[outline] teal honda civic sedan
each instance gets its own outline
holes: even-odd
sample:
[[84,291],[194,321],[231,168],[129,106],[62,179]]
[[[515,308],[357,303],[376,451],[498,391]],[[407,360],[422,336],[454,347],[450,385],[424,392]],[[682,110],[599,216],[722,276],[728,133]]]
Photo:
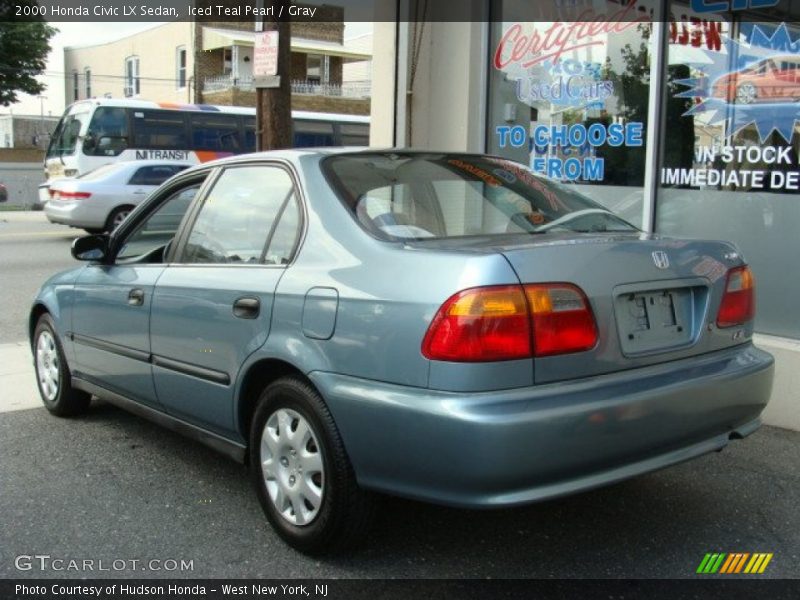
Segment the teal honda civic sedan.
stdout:
[[569,186],[535,175],[522,165],[489,155],[327,149],[281,151],[236,157],[191,168],[166,181],[111,234],[78,238],[71,251],[85,265],[52,277],[39,292],[31,309],[29,327],[38,386],[45,407],[56,416],[72,416],[86,411],[93,395],[178,431],[248,464],[257,494],[271,526],[292,546],[309,554],[341,550],[362,538],[385,493],[458,507],[487,508],[521,505],[609,484],[714,451],[757,430],[772,387],[773,358],[753,345],[754,277],[736,247],[726,242],[670,239],[643,232]]

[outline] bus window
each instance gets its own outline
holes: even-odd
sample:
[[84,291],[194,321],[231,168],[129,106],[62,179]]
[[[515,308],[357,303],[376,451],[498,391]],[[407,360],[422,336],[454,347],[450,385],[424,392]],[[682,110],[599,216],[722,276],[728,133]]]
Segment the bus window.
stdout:
[[244,130],[245,136],[244,140],[245,144],[244,149],[245,152],[255,152],[257,147],[256,140],[256,122],[255,117],[245,116],[244,119]]
[[80,109],[74,108],[66,115],[60,121],[52,137],[47,153],[47,157],[63,156],[74,154],[82,126],[88,119],[90,115],[88,107],[81,107]]
[[237,153],[242,151],[239,133],[238,121],[235,115],[199,114],[190,114],[192,149],[196,150],[225,151]]
[[294,120],[294,147],[301,147],[331,146],[335,145],[333,126],[333,122],[302,120]]
[[148,149],[180,150],[188,148],[185,121],[186,112],[160,110],[132,109],[133,115],[133,136],[135,148]]
[[369,125],[365,123],[342,123],[339,125],[340,139],[340,144],[344,146],[369,146]]
[[128,148],[128,110],[120,107],[110,107],[100,106],[95,111],[90,122],[83,146],[84,154],[98,156],[117,156]]

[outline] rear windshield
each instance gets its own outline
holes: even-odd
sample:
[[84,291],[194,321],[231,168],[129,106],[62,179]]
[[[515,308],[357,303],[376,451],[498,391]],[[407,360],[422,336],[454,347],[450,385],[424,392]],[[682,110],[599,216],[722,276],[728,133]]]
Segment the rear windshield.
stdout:
[[340,154],[326,159],[323,168],[333,187],[361,224],[375,236],[390,240],[463,237],[468,236],[538,234],[552,232],[585,232],[636,231],[635,227],[569,187],[535,175],[521,164],[498,158],[476,155],[379,153]]

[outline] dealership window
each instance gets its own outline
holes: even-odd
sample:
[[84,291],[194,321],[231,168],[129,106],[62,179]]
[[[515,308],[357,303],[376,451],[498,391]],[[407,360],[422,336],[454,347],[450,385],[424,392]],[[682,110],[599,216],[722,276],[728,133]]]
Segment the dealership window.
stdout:
[[[492,2],[493,18],[491,33],[489,116],[487,136],[489,152],[525,163],[534,171],[569,184],[637,226],[642,226],[642,216],[652,26],[646,13],[634,13],[603,22],[604,15],[619,14],[620,2],[593,3],[591,17],[585,16],[586,5],[579,3],[563,3],[549,8],[526,0],[497,0]],[[551,45],[549,40],[567,40],[563,45]],[[587,22],[575,22],[582,11]]]
[[73,101],[79,101],[80,97],[79,74],[78,71],[73,71],[72,76],[73,97]]
[[176,50],[176,80],[178,88],[186,88],[187,57],[187,52],[185,46],[179,46]]
[[800,280],[795,276],[797,258],[800,254],[800,205],[797,201],[800,190],[800,131],[795,122],[800,91],[800,25],[779,19],[768,23],[756,21],[757,15],[744,10],[722,15],[693,13],[688,2],[671,2],[670,11],[673,18],[667,57],[668,73],[664,139],[674,141],[664,149],[658,173],[659,186],[656,198],[656,231],[670,235],[731,240],[738,246],[756,275],[757,307],[756,331],[800,339],[795,299],[800,295]]
[[135,56],[126,58],[125,63],[125,77],[124,96],[129,97],[139,95],[140,91],[139,62],[139,57]]
[[91,70],[87,67],[84,71],[84,76],[85,98],[92,98],[91,77]]

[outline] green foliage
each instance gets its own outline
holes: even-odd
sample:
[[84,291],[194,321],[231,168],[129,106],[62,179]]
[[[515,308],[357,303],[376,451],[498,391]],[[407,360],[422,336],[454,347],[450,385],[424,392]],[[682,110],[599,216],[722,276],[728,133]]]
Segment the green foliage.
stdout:
[[0,106],[7,106],[16,102],[20,92],[35,95],[43,92],[46,86],[37,80],[36,76],[44,71],[48,54],[50,50],[50,39],[58,31],[43,21],[0,21]]

